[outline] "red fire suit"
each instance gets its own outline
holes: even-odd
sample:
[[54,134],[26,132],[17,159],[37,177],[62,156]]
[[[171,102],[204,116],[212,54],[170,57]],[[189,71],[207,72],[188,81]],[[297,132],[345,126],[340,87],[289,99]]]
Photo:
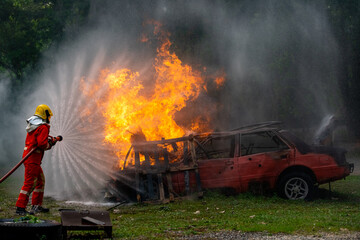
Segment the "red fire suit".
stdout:
[[32,193],[32,205],[42,205],[43,198],[44,192],[45,179],[41,165],[42,160],[45,150],[52,148],[48,142],[48,138],[50,129],[50,125],[46,124],[43,124],[38,126],[35,130],[27,133],[23,155],[23,157],[27,155],[30,150],[36,147],[36,150],[25,160],[24,164],[25,168],[25,172],[24,183],[21,189],[16,205],[17,207],[26,208],[28,203],[30,194]]

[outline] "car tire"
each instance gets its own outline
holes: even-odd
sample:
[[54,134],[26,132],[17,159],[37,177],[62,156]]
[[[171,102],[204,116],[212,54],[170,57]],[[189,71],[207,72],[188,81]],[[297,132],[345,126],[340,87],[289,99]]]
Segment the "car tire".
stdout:
[[314,182],[311,177],[307,174],[303,172],[293,172],[288,174],[287,174],[283,177],[281,179],[278,186],[278,193],[281,197],[292,200],[312,200],[314,196],[315,189]]

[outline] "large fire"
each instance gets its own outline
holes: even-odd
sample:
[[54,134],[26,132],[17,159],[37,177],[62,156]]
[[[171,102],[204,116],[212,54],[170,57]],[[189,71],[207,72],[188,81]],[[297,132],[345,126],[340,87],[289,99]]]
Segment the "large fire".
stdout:
[[[195,70],[190,66],[185,64],[178,58],[176,54],[170,52],[171,43],[167,34],[161,34],[160,45],[157,49],[157,54],[153,66],[155,71],[154,80],[154,85],[151,90],[146,91],[140,73],[126,68],[116,70],[112,72],[108,69],[102,70],[97,84],[92,86],[91,89],[83,90],[88,96],[105,86],[106,92],[98,103],[99,107],[103,109],[102,114],[105,118],[104,141],[114,146],[119,160],[119,167],[122,168],[124,159],[133,139],[134,134],[145,136],[146,140],[159,140],[163,138],[174,138],[181,137],[191,132],[206,131],[211,131],[208,122],[199,120],[199,117],[188,116],[187,121],[188,129],[186,129],[175,121],[175,114],[185,108],[188,102],[197,99],[200,93],[207,91],[205,82],[201,72]],[[216,80],[219,86],[223,84],[224,79]],[[159,26],[156,26],[156,30],[155,34],[159,34]],[[201,116],[206,119],[209,116]]]

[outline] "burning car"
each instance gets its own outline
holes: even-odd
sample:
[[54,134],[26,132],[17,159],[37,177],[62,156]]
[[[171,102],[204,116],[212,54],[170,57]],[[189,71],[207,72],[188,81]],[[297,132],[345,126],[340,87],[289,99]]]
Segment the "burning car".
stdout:
[[118,173],[110,182],[107,195],[117,199],[136,201],[156,200],[165,201],[195,193],[202,194],[203,190],[214,189],[221,189],[236,193],[251,191],[275,191],[282,197],[289,199],[310,199],[314,197],[317,185],[332,182],[344,178],[353,172],[354,166],[346,161],[344,149],[324,146],[310,146],[289,132],[275,127],[275,121],[263,124],[253,125],[226,132],[215,132],[189,135],[184,137],[157,141],[146,141],[134,142],[128,152],[123,166]]

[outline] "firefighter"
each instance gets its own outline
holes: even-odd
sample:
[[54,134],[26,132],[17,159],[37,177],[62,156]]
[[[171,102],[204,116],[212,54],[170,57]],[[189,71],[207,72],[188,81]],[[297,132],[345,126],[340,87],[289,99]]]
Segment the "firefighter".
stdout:
[[24,158],[33,148],[37,149],[24,161],[25,170],[24,183],[21,189],[16,205],[16,214],[21,215],[27,214],[26,207],[29,201],[30,194],[32,193],[32,206],[29,214],[33,214],[41,212],[49,212],[49,209],[42,207],[45,179],[41,165],[42,159],[44,155],[44,151],[49,150],[56,142],[53,138],[49,136],[50,127],[49,123],[53,114],[48,105],[42,104],[37,107],[33,116],[26,120],[27,121],[27,125],[26,129],[27,133],[23,155]]

